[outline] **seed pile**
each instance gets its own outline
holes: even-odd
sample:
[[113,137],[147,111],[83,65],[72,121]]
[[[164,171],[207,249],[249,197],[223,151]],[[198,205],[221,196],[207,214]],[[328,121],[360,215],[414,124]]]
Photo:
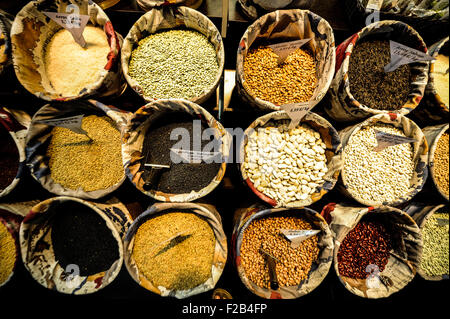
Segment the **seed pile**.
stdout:
[[[184,149],[192,150],[194,143],[201,141],[201,151],[208,144],[212,142],[217,146],[219,142],[214,139],[202,139],[203,134],[207,126],[199,121],[194,122],[191,116],[181,113],[175,115],[165,116],[159,119],[155,125],[152,125],[146,135],[144,142],[142,164],[150,164],[169,165],[171,169],[163,170],[158,179],[152,180],[152,190],[158,191],[169,194],[185,194],[193,191],[199,191],[208,186],[217,175],[221,167],[222,163],[186,163],[184,162],[176,163],[172,160],[182,160],[171,152],[171,148],[177,148],[180,141],[178,136],[174,137],[177,139],[171,139],[172,132],[180,132],[180,130],[187,130],[189,138],[189,144]],[[144,173],[143,177],[145,183],[151,176],[149,172],[148,178]],[[198,125],[198,129],[193,130],[195,125]]]
[[0,223],[0,285],[6,282],[13,271],[16,259],[16,248],[14,239],[11,234],[6,227],[1,221]]
[[410,181],[413,175],[415,167],[413,160],[413,146],[410,144],[402,144],[388,147],[379,152],[373,151],[378,144],[375,130],[384,132],[395,135],[406,136],[401,130],[390,125],[382,124],[363,127],[353,134],[344,150],[344,164],[343,173],[348,191],[357,199],[372,203],[374,205],[384,203],[391,203],[408,195],[411,185]]
[[50,159],[49,164],[52,179],[57,183],[68,189],[76,190],[80,188],[87,192],[110,188],[121,181],[124,175],[121,151],[121,140],[120,133],[116,128],[114,122],[108,117],[101,117],[93,115],[83,118],[82,127],[94,141],[92,141],[85,135],[76,133],[66,128],[56,127],[52,130],[52,136],[50,144],[47,150],[47,155]]
[[380,273],[384,271],[389,259],[390,251],[392,248],[391,239],[385,227],[380,223],[373,221],[361,221],[354,229],[349,232],[341,244],[338,253],[338,269],[341,276],[358,279],[365,279],[371,274],[367,270],[367,266],[372,265],[376,265]]
[[448,213],[441,213],[434,213],[427,221],[422,231],[424,244],[423,249],[422,258],[420,264],[420,268],[429,276],[436,276],[449,275],[449,217]]
[[77,96],[84,88],[88,88],[100,79],[100,75],[107,63],[107,59],[110,49],[107,37],[103,29],[88,25],[82,32],[87,44],[86,48],[82,47],[74,41],[73,37],[68,30],[63,29],[55,34],[51,39],[46,48],[45,55],[45,62],[46,72],[51,85],[55,91],[63,96]]
[[191,213],[174,212],[151,218],[140,226],[134,238],[133,258],[140,272],[157,287],[164,287],[170,290],[187,290],[192,289],[204,283],[210,278],[215,249],[215,238],[213,230],[205,220]]
[[444,194],[448,197],[449,195],[449,134],[445,132],[438,141],[434,156],[435,156],[434,161],[434,177],[437,184],[440,190],[442,190]]
[[447,107],[449,106],[449,75],[448,71],[449,67],[449,57],[441,54],[439,54],[436,59],[434,66],[434,84],[437,92],[440,97]]
[[245,171],[256,189],[275,200],[283,206],[296,201],[308,199],[316,190],[320,186],[324,184],[323,178],[328,171],[326,154],[326,146],[318,132],[303,124],[294,129],[289,129],[289,121],[279,121],[275,123],[267,123],[263,128],[252,131],[245,149],[245,161],[243,165]]
[[289,55],[285,61],[279,65],[278,60],[278,55],[269,47],[261,46],[255,49],[251,49],[245,58],[244,67],[245,80],[244,84],[249,93],[256,97],[274,104],[279,105],[308,102],[311,98],[317,85],[316,66],[314,58],[310,53],[302,49],[298,49]]
[[310,230],[314,228],[310,223],[303,219],[295,217],[271,217],[254,220],[244,231],[240,253],[242,264],[248,279],[260,287],[270,289],[270,283],[269,270],[266,257],[261,251],[262,249],[280,261],[276,261],[276,272],[280,287],[295,286],[300,284],[303,280],[307,279],[313,263],[317,260],[319,255],[318,240],[318,235],[314,236],[302,242],[298,248],[292,248],[289,240],[284,237],[281,232],[282,229],[295,230]]
[[219,71],[216,52],[214,47],[204,35],[198,32],[190,30],[171,30],[154,34],[140,41],[138,46],[132,53],[129,65],[129,75],[142,87],[144,95],[155,99],[176,98],[192,99],[201,95],[214,84]]
[[408,96],[410,92],[412,75],[411,74],[411,65],[404,65],[392,72],[386,73],[383,68],[390,63],[390,42],[386,40],[371,40],[358,43],[353,50],[350,60],[349,73],[350,91],[357,101],[373,109],[382,110],[396,110],[401,109],[408,100]]
[[0,192],[10,185],[15,178],[18,172],[19,164],[19,155],[16,144],[8,132],[4,129],[0,129],[0,186]]
[[51,208],[55,214],[51,226],[51,237],[55,259],[63,269],[72,264],[77,265],[80,270],[80,276],[88,276],[107,271],[119,258],[119,248],[116,240],[107,226],[105,220],[90,208],[80,203],[71,201],[59,204]]

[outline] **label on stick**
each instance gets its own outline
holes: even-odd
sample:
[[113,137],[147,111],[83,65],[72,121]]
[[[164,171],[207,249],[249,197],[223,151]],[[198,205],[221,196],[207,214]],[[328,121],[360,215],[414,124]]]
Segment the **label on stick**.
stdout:
[[436,59],[427,54],[418,50],[414,49],[391,40],[390,42],[391,60],[389,64],[385,66],[385,72],[393,72],[398,68],[403,65],[424,61],[432,61]]
[[283,63],[290,54],[296,50],[300,48],[307,43],[312,40],[312,38],[308,38],[306,39],[298,40],[294,41],[281,43],[268,46],[279,56],[278,63]]
[[[199,164],[203,162],[210,163],[217,162],[213,159],[222,154],[219,152],[208,152],[188,150],[170,148],[172,162],[179,163],[181,162],[186,163],[195,164]],[[179,158],[174,158],[172,154],[174,154]]]
[[287,113],[291,120],[289,127],[291,129],[295,128],[305,116],[315,105],[315,103],[311,102],[292,104],[281,105],[281,109],[283,110]]
[[281,231],[284,236],[291,242],[291,246],[292,248],[296,248],[304,241],[316,235],[322,231],[318,230],[292,230],[282,229]]
[[54,119],[42,120],[37,121],[37,123],[45,124],[50,126],[54,126],[67,128],[78,134],[83,134],[87,136],[87,132],[82,129],[82,120],[84,116],[85,115],[76,115],[78,116],[73,116],[71,117]]
[[47,16],[54,21],[59,25],[69,31],[72,35],[75,41],[82,47],[86,47],[86,42],[83,36],[83,32],[91,16],[85,15],[80,15],[79,12],[80,11],[78,6],[72,4],[72,5],[67,6],[66,11],[69,13],[47,12],[42,12]]
[[372,10],[380,11],[382,7],[383,3],[383,0],[369,0],[367,5],[366,7],[366,11],[374,11]]
[[375,130],[377,139],[378,145],[374,150],[374,151],[379,152],[387,148],[388,147],[403,144],[412,143],[416,142],[416,140],[411,138],[406,137],[387,133],[381,131]]

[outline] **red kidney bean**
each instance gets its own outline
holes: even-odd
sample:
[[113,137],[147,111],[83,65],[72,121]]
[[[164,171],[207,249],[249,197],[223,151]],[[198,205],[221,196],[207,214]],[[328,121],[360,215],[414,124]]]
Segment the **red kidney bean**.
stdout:
[[361,221],[354,229],[349,232],[341,244],[338,253],[338,269],[341,276],[358,279],[365,279],[371,274],[366,271],[368,265],[376,265],[381,273],[384,270],[389,258],[389,253],[391,249],[391,239],[386,229],[382,224],[375,221]]

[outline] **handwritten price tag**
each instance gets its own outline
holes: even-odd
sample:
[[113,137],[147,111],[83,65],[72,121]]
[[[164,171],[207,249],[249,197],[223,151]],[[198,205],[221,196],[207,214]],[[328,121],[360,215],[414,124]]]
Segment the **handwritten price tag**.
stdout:
[[385,66],[385,72],[387,73],[392,72],[399,68],[400,66],[417,62],[426,61],[432,61],[436,59],[427,54],[418,50],[414,49],[391,40],[390,43],[391,58],[391,62]]
[[312,40],[312,38],[308,38],[306,39],[298,40],[294,41],[281,43],[269,46],[278,56],[279,57],[278,61],[279,63],[283,63],[290,54],[296,50],[300,48],[307,43]]
[[281,232],[291,243],[291,247],[293,248],[297,248],[302,242],[320,233],[322,231],[318,230],[290,230],[282,229]]
[[283,110],[287,113],[291,120],[289,127],[291,129],[295,128],[301,121],[306,115],[317,103],[313,102],[314,101],[309,101],[309,102],[294,104],[290,104],[282,105],[281,108]]
[[91,16],[85,15],[79,15],[80,10],[78,6],[72,4],[68,5],[66,9],[67,13],[49,12],[42,12],[47,16],[54,21],[59,25],[69,31],[72,35],[75,41],[82,47],[86,47],[86,42],[83,36],[83,32]]
[[378,145],[374,150],[374,151],[379,152],[387,148],[388,147],[403,144],[418,142],[414,139],[397,135],[394,135],[380,131],[376,130],[375,129]]
[[85,115],[77,115],[79,116],[74,116],[70,117],[54,119],[42,120],[37,121],[37,123],[45,124],[50,126],[54,126],[67,128],[71,130],[76,133],[81,134],[88,136],[86,131],[82,129],[82,120],[84,116]]
[[380,11],[382,7],[383,3],[383,0],[369,0],[367,5],[366,7],[366,11],[374,11],[372,10]]

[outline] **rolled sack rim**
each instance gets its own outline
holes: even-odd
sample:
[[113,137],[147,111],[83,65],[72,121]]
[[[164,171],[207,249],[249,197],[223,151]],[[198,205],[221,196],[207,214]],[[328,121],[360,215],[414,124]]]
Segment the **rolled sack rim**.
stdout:
[[[262,24],[267,19],[272,22],[277,19],[278,16],[287,13],[292,13],[301,18],[315,21],[311,25],[312,31],[316,39],[323,40],[318,37],[319,30],[317,30],[318,25],[321,24],[326,28],[326,32],[322,35],[327,43],[326,47],[328,50],[327,56],[331,59],[330,72],[327,72],[326,68],[319,74],[318,79],[323,76],[324,72],[327,76],[326,84],[318,91],[319,86],[317,86],[311,99],[314,103],[318,104],[325,96],[330,87],[334,77],[336,60],[336,53],[334,32],[328,21],[320,16],[309,10],[295,9],[287,9],[283,10],[278,10],[267,13],[259,18],[247,28],[239,43],[237,55],[236,76],[238,87],[248,98],[262,110],[267,111],[277,111],[281,110],[281,106],[263,100],[255,96],[247,90],[244,68],[245,55],[242,52],[250,49],[254,41],[248,45],[250,32],[255,33],[255,30],[260,29],[268,23]],[[297,22],[301,19],[296,20],[290,22]],[[259,39],[261,37],[256,37],[255,40]]]
[[[248,290],[259,297],[267,299],[298,299],[310,293],[319,287],[328,274],[333,262],[334,240],[330,229],[325,219],[316,211],[310,208],[305,207],[287,208],[273,208],[251,207],[245,217],[235,229],[233,236],[235,238],[232,242],[236,260],[235,261],[238,274],[241,281]],[[329,250],[330,257],[318,264],[316,269],[310,269],[307,279],[297,286],[282,287],[277,291],[260,287],[255,284],[247,277],[242,265],[240,248],[245,231],[252,222],[259,219],[279,215],[285,213],[290,213],[299,214],[295,216],[301,218],[304,213],[314,217],[318,221],[314,224],[320,224],[321,231],[320,235],[325,238],[326,247],[321,247],[318,258],[316,262],[320,262],[321,254],[325,254]],[[321,278],[317,281],[313,287],[307,287],[304,292],[301,290],[304,284],[309,281],[312,272],[319,272]],[[296,288],[295,292],[292,291],[292,288]]]
[[[335,187],[341,174],[342,162],[335,167],[334,158],[341,157],[342,147],[341,140],[337,131],[326,119],[313,112],[309,112],[298,125],[305,124],[311,126],[306,122],[314,122],[323,128],[328,130],[331,138],[331,145],[327,145],[326,151],[332,151],[334,155],[327,159],[327,167],[332,172],[331,176],[326,175],[328,179],[319,189],[305,200],[298,200],[283,207],[286,208],[293,208],[309,206],[318,201]],[[243,165],[244,165],[246,157],[246,153],[245,149],[249,138],[248,134],[255,129],[264,125],[271,121],[289,120],[289,116],[283,111],[276,111],[264,115],[258,118],[245,130],[243,139],[239,149],[240,155],[242,162],[239,166],[240,174],[243,181],[257,197],[269,205],[274,208],[281,208],[280,204],[274,199],[258,190],[247,175]],[[324,141],[327,144],[328,139],[323,139],[322,133],[321,137]],[[311,128],[315,131],[319,133],[315,128]]]
[[[56,290],[60,293],[74,295],[87,295],[98,292],[112,283],[118,276],[122,267],[124,259],[123,250],[123,242],[116,225],[113,222],[108,216],[95,202],[91,202],[80,198],[65,196],[58,196],[43,201],[35,205],[24,219],[21,225],[19,233],[20,246],[22,261],[25,267],[34,280],[42,286],[48,289]],[[77,287],[73,287],[63,290],[61,286],[62,278],[56,277],[57,267],[63,268],[54,260],[55,264],[51,269],[47,267],[46,272],[41,273],[46,269],[42,268],[37,271],[36,263],[29,259],[30,243],[29,233],[30,229],[37,226],[53,203],[62,203],[71,201],[79,203],[87,207],[93,211],[104,220],[106,226],[111,232],[111,234],[117,242],[119,258],[106,271],[88,276],[78,277],[84,278]],[[95,288],[90,288],[85,286],[87,282],[95,283]],[[58,285],[55,281],[61,281]],[[66,271],[62,270],[61,275]],[[54,258],[54,252],[51,253]],[[47,264],[50,261],[46,260]]]
[[[365,27],[352,36],[354,42],[349,42],[345,41],[340,45],[347,45],[345,49],[345,56],[340,67],[343,71],[343,84],[339,84],[339,89],[343,89],[351,105],[352,106],[342,105],[343,108],[347,109],[354,107],[366,114],[365,117],[381,114],[393,113],[397,113],[401,115],[407,115],[418,107],[425,94],[426,87],[428,82],[428,78],[430,63],[428,62],[417,62],[410,65],[426,64],[427,65],[422,67],[422,72],[420,76],[427,80],[423,83],[419,83],[415,86],[420,90],[420,95],[414,94],[412,93],[417,90],[411,87],[408,99],[401,109],[397,110],[380,110],[371,108],[359,102],[353,95],[350,90],[349,66],[352,53],[357,43],[366,37],[371,35],[374,30],[381,28],[394,26],[404,28],[409,31],[411,35],[415,37],[417,41],[422,47],[426,54],[428,51],[427,46],[420,34],[413,28],[404,22],[393,20],[386,20],[373,23]],[[415,82],[413,79],[411,85]]]
[[120,111],[112,106],[107,106],[95,100],[76,100],[60,104],[66,107],[64,110],[58,109],[56,104],[46,104],[37,111],[33,117],[27,134],[25,152],[26,150],[26,165],[34,179],[44,188],[51,193],[60,196],[75,197],[88,200],[95,200],[106,196],[114,192],[123,184],[126,179],[125,170],[120,181],[107,189],[103,189],[87,192],[80,188],[75,190],[64,187],[60,184],[55,182],[51,176],[51,171],[49,165],[47,156],[42,156],[40,149],[51,140],[52,133],[52,126],[40,123],[37,123],[37,118],[41,116],[45,116],[47,111],[53,110],[57,112],[70,113],[73,115],[74,108],[77,104],[92,109],[91,115],[104,114],[101,116],[107,116],[116,123],[119,132],[121,123],[116,116],[111,115]]
[[[403,115],[396,113],[381,113],[373,116],[340,132],[343,145],[341,154],[342,164],[341,174],[340,174],[342,185],[346,192],[356,201],[361,204],[369,207],[378,206],[397,206],[406,203],[416,196],[424,187],[429,175],[428,163],[429,149],[428,143],[422,130],[414,121]],[[404,128],[407,122],[421,138],[420,142],[415,142],[413,149],[415,164],[415,168],[413,178],[416,176],[421,179],[422,182],[410,188],[410,192],[403,198],[400,198],[393,202],[370,202],[360,198],[349,189],[346,178],[345,169],[345,149],[351,138],[353,136],[360,130],[365,127],[369,127],[378,123],[393,125],[395,127],[399,127]]]
[[[99,96],[103,96],[105,92],[99,91],[104,88],[105,82],[113,82],[113,78],[121,78],[120,72],[114,73],[114,69],[121,70],[120,65],[120,56],[122,36],[115,31],[109,18],[100,6],[93,1],[88,1],[88,9],[90,17],[87,25],[95,23],[94,26],[101,26],[107,37],[110,49],[105,65],[98,76],[97,81],[84,88],[75,96],[63,96],[57,92],[50,92],[48,86],[46,89],[42,83],[43,71],[45,76],[45,65],[40,65],[35,59],[35,52],[32,53],[33,65],[24,65],[23,60],[31,59],[31,57],[24,58],[22,53],[18,48],[22,46],[20,40],[17,39],[21,33],[26,32],[23,23],[24,20],[29,19],[31,14],[32,19],[42,24],[43,28],[53,22],[37,9],[37,6],[46,3],[47,0],[36,0],[28,3],[19,11],[14,20],[11,31],[12,53],[12,60],[17,78],[18,80],[27,91],[39,98],[49,102],[58,102],[80,100],[88,97]],[[34,80],[24,76],[20,70],[22,67],[31,69],[36,68],[41,81],[41,88],[37,91],[30,85]],[[123,84],[117,91],[124,91],[127,84]],[[63,27],[58,26],[59,30],[63,30]],[[44,56],[40,62],[44,63]],[[97,13],[94,17],[93,12]],[[107,94],[109,90],[105,89]]]
[[[206,196],[215,190],[219,185],[225,175],[227,167],[227,159],[230,154],[230,150],[232,141],[231,135],[225,129],[222,124],[215,119],[206,109],[195,103],[187,100],[177,99],[162,99],[147,104],[139,109],[131,116],[130,123],[126,129],[124,134],[125,138],[122,145],[122,158],[126,176],[139,191],[148,196],[159,201],[176,203],[191,202]],[[206,187],[198,191],[191,190],[189,193],[177,194],[171,194],[153,190],[149,191],[144,190],[141,185],[143,181],[142,176],[142,165],[137,166],[136,173],[130,171],[130,166],[138,165],[134,153],[142,155],[143,143],[145,139],[141,142],[135,141],[138,136],[142,134],[146,135],[149,129],[149,125],[156,120],[151,118],[157,114],[171,113],[172,112],[181,112],[195,116],[199,116],[206,121],[209,127],[215,129],[215,137],[222,142],[220,152],[224,160],[217,174]]]
[[[369,288],[365,284],[366,291],[361,290],[362,285],[361,281],[367,281],[363,279],[357,279],[341,276],[339,273],[338,264],[339,264],[337,256],[342,242],[337,239],[333,232],[335,247],[333,254],[333,265],[335,272],[341,283],[349,292],[362,298],[371,299],[380,299],[387,298],[405,288],[412,282],[415,277],[417,272],[419,259],[421,254],[423,245],[421,231],[414,219],[405,212],[395,207],[384,205],[378,205],[380,206],[362,207],[355,207],[354,209],[359,211],[352,228],[344,227],[340,225],[336,225],[341,229],[344,230],[340,235],[340,237],[345,238],[351,230],[352,230],[360,223],[363,218],[369,214],[395,214],[400,218],[404,219],[408,226],[414,230],[417,235],[418,244],[419,246],[413,258],[417,259],[415,264],[411,259],[411,255],[408,254],[408,267],[411,273],[409,275],[407,280],[401,283],[397,290],[393,290],[383,284],[381,288]],[[339,209],[344,209],[347,207],[339,205]],[[353,282],[354,286],[348,281],[358,281],[358,283]],[[397,256],[392,257],[392,253],[389,257],[397,259]],[[372,295],[375,290],[378,295]],[[332,210],[333,211],[338,207],[333,207]],[[388,276],[387,281],[391,280]]]
[[[135,219],[129,228],[125,237],[123,246],[124,252],[124,263],[129,274],[137,284],[149,291],[164,297],[174,297],[178,299],[184,299],[213,289],[222,275],[227,261],[228,251],[228,246],[221,218],[215,208],[195,203],[155,203]],[[162,286],[157,287],[152,283],[150,278],[145,277],[140,271],[133,258],[132,253],[134,246],[134,238],[140,227],[149,220],[159,215],[172,213],[178,210],[199,216],[205,220],[214,232],[215,242],[215,248],[214,259],[211,266],[211,276],[207,281],[200,285],[189,290],[169,290]],[[219,260],[225,259],[223,263]],[[217,268],[215,264],[220,264]]]
[[[168,7],[164,6],[160,8],[154,8],[142,15],[133,25],[124,40],[123,46],[120,55],[122,71],[128,85],[142,98],[148,103],[160,100],[167,100],[167,98],[162,99],[158,99],[150,96],[146,96],[142,87],[138,82],[129,75],[129,64],[133,50],[136,48],[138,42],[145,37],[158,32],[171,30],[181,26],[198,32],[204,35],[215,48],[219,69],[214,82],[210,87],[205,89],[201,95],[188,100],[197,104],[201,104],[208,100],[215,92],[221,80],[225,65],[225,52],[223,40],[219,31],[212,21],[207,16],[196,10],[185,6],[177,7]],[[149,25],[148,20],[153,21],[154,16],[160,16],[163,18],[168,15],[176,18],[176,23],[169,28],[160,24],[152,34],[149,30],[153,25]],[[188,26],[185,21],[191,16],[196,18],[200,21],[206,22],[206,26],[212,33],[210,37],[199,27],[196,29],[190,21]],[[218,44],[213,44],[213,40]]]

